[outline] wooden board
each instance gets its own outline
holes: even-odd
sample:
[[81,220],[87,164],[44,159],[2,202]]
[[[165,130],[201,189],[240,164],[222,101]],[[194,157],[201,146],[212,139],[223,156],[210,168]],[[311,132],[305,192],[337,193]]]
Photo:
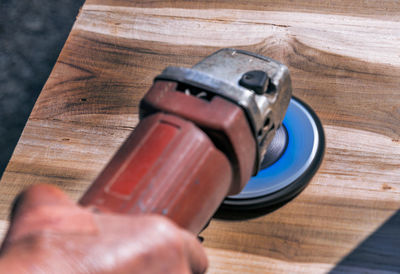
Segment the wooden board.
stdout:
[[400,20],[400,5],[395,1],[204,1],[161,1],[87,0],[80,13],[62,52],[34,108],[0,184],[0,231],[5,232],[10,205],[16,194],[26,186],[37,183],[48,183],[60,186],[74,199],[78,199],[138,122],[137,109],[140,99],[152,83],[152,79],[167,65],[190,67],[204,57],[222,47],[241,48],[272,57],[288,65],[291,73],[295,95],[307,102],[317,113],[324,124],[327,145],[323,164],[309,186],[300,196],[277,211],[264,216],[238,221],[214,220],[203,234],[211,264],[209,273],[331,272],[400,272]]

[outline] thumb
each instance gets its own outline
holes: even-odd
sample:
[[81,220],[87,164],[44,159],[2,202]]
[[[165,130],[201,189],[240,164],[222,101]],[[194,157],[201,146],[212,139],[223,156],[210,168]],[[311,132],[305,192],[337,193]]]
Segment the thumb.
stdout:
[[72,206],[73,202],[58,188],[54,186],[42,184],[38,184],[29,187],[17,196],[17,197],[14,201],[13,207],[11,213],[11,221],[22,216],[32,213],[36,209],[41,207],[62,206]]
[[24,237],[38,233],[48,232],[59,233],[91,233],[97,230],[91,213],[81,208],[68,198],[66,194],[54,186],[39,184],[30,187],[21,193],[15,200],[11,216],[11,223],[5,239],[4,245],[18,240]]

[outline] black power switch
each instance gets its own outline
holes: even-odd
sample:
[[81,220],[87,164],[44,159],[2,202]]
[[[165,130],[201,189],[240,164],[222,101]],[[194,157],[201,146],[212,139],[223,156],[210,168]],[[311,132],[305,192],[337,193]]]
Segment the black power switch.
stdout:
[[258,94],[264,94],[268,88],[268,84],[269,80],[268,76],[264,71],[258,70],[252,70],[254,71],[249,71],[244,74],[241,78],[239,82],[240,85],[251,90],[252,90]]

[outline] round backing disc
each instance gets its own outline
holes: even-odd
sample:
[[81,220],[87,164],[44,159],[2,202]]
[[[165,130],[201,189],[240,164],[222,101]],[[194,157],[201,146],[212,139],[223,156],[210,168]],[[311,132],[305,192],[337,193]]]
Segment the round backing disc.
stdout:
[[318,168],[322,160],[324,148],[324,135],[321,123],[316,115],[307,105],[296,98],[292,98],[289,104],[283,123],[284,130],[278,130],[276,135],[271,144],[279,144],[280,150],[278,159],[263,161],[269,163],[261,166],[264,167],[256,176],[252,177],[240,194],[226,197],[222,205],[222,209],[245,210],[272,207],[290,200],[303,190],[310,180]]

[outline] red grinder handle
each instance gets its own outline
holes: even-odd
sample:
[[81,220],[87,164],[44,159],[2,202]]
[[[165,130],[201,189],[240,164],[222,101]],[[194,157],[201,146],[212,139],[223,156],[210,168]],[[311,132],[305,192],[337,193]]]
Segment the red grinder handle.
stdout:
[[207,135],[192,123],[177,116],[158,113],[143,119],[88,190],[80,201],[81,205],[93,207],[101,211],[107,211],[130,214],[147,213],[158,213],[168,217],[184,228],[197,234],[204,227],[229,191],[232,181],[232,169],[229,161],[225,155],[217,149]]

